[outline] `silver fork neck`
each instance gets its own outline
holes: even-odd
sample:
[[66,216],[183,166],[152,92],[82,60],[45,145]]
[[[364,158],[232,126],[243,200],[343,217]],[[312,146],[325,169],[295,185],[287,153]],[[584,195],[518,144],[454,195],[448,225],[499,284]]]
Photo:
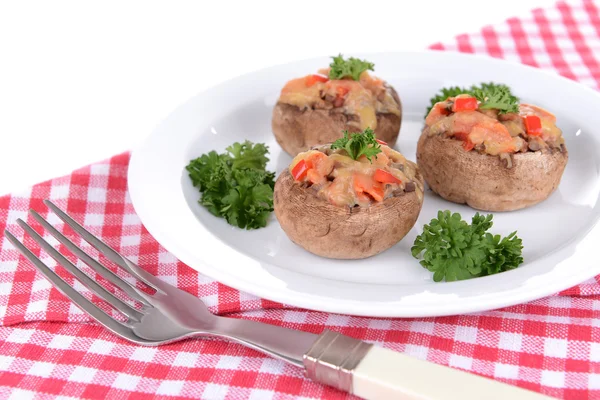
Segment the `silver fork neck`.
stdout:
[[[214,326],[214,330],[211,334],[227,338],[231,340],[255,349],[261,352],[303,368],[304,364],[303,358],[313,344],[317,339],[318,335],[306,332],[294,330],[278,326],[256,322],[251,320],[246,320],[222,317],[217,317]],[[203,335],[200,331],[198,334]]]

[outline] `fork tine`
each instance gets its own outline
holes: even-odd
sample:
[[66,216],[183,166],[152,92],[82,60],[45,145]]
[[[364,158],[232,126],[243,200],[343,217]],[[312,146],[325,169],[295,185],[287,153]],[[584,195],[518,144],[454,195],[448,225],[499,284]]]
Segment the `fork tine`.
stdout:
[[21,219],[17,219],[17,223],[46,251],[49,255],[78,279],[83,284],[89,289],[125,315],[130,318],[140,321],[143,314],[122,301],[109,292],[89,277],[75,266],[71,262],[40,236],[37,232]]
[[40,215],[34,210],[30,210],[30,213],[34,218],[38,222],[48,231],[61,243],[67,247],[70,251],[85,262],[89,267],[93,269],[129,295],[129,296],[145,305],[150,305],[144,293],[140,291],[128,282],[124,280],[100,263],[86,253],[69,239],[61,233],[49,223]]
[[138,267],[137,267],[130,262],[109,246],[97,238],[58,207],[48,200],[44,200],[44,203],[62,220],[80,235],[91,245],[110,260],[128,272],[154,289],[159,290],[157,286],[160,282],[152,283],[155,281],[159,281],[155,277]]
[[4,234],[23,256],[27,258],[45,278],[49,280],[54,286],[58,290],[67,297],[83,311],[89,315],[106,328],[118,335],[129,340],[143,343],[144,341],[133,334],[131,328],[121,322],[116,320],[107,314],[79,293],[49,268],[36,256],[15,237],[7,230],[4,230]]

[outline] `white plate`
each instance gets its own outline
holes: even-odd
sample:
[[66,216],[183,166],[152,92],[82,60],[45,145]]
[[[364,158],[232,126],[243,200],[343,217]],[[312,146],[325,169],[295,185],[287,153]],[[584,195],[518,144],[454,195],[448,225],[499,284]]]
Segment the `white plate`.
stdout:
[[213,216],[196,202],[200,195],[190,182],[184,167],[191,160],[212,149],[221,152],[234,141],[248,140],[267,143],[270,148],[270,169],[280,173],[292,159],[276,145],[271,130],[271,111],[286,80],[313,72],[329,63],[329,58],[314,59],[270,68],[236,78],[198,95],[178,108],[134,151],[129,169],[129,189],[135,210],[151,234],[169,251],[189,266],[229,286],[272,300],[303,308],[355,315],[399,317],[441,316],[492,309],[536,299],[570,287],[600,273],[598,251],[600,229],[596,224],[599,217],[600,169],[600,96],[592,90],[569,80],[532,68],[488,58],[447,52],[365,54],[376,66],[376,74],[391,83],[399,92],[404,108],[403,122],[397,148],[414,161],[416,145],[428,100],[443,86],[495,81],[509,84],[524,102],[532,102],[553,111],[564,134],[570,157],[559,189],[545,202],[519,212],[495,213],[492,231],[505,235],[516,229],[523,240],[525,263],[518,269],[493,276],[452,283],[433,283],[430,273],[411,257],[409,250],[417,234],[442,208],[457,211],[469,221],[475,210],[447,202],[427,193],[419,220],[404,240],[386,252],[366,260],[340,261],[317,257],[294,245],[284,234],[273,214],[266,228],[252,231],[240,230]]

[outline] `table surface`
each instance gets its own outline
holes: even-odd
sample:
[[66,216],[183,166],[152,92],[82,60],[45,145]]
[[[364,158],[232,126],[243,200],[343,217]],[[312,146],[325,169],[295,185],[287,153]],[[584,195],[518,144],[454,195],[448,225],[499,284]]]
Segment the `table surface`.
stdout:
[[547,0],[511,0],[490,12],[488,6],[477,0],[410,2],[359,1],[331,2],[308,1],[298,2],[165,2],[158,4],[142,1],[106,1],[94,4],[59,0],[52,2],[3,2],[0,6],[0,167],[0,195],[25,188],[40,181],[68,173],[74,169],[134,147],[175,107],[200,91],[236,76],[268,66],[323,55],[422,49],[433,43],[448,40],[458,34],[478,31],[482,26],[500,22],[509,17],[522,15],[530,9],[554,3]]

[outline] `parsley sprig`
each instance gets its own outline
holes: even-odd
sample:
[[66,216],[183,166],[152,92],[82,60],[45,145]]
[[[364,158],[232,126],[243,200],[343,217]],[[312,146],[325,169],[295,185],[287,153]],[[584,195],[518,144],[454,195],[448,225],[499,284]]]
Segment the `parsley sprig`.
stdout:
[[275,174],[266,170],[268,147],[262,143],[254,144],[248,140],[242,143],[235,143],[226,148],[227,152],[219,154],[215,151],[210,152],[190,161],[186,168],[193,183],[202,193],[199,203],[204,206],[214,215],[225,218],[229,224],[242,228],[253,229],[264,227],[273,208],[273,191]]
[[473,84],[470,88],[464,88],[456,86],[441,89],[439,93],[430,100],[430,106],[427,108],[426,117],[436,103],[444,101],[449,97],[455,97],[460,94],[469,94],[477,98],[480,103],[479,106],[480,109],[498,109],[500,113],[519,113],[519,99],[513,95],[510,88],[504,84],[496,84],[492,82],[488,83],[482,83],[478,86]]
[[380,145],[375,138],[374,131],[367,127],[361,134],[360,132],[354,133],[348,133],[348,131],[343,131],[344,137],[341,138],[332,143],[331,149],[344,149],[350,157],[356,160],[363,155],[370,161],[372,162],[371,157],[376,155],[382,151]]
[[430,223],[425,225],[422,234],[417,237],[411,250],[413,257],[418,258],[422,255],[421,265],[434,273],[433,278],[435,282],[461,280],[490,275],[517,268],[523,261],[522,252],[522,241],[514,232],[503,238],[499,235],[493,235],[487,232],[493,225],[491,213],[486,216],[476,213],[470,225],[462,219],[460,213],[452,213],[447,210],[438,212],[437,218],[432,219]]
[[337,80],[345,78],[351,78],[356,81],[360,80],[360,75],[367,70],[374,71],[374,64],[367,61],[351,57],[346,60],[343,57],[341,53],[336,57],[332,57],[333,61],[330,65],[329,78],[333,80]]
[[479,109],[498,109],[500,113],[519,113],[519,99],[511,93],[510,89],[506,84],[482,83],[480,87],[473,86],[470,93],[480,101]]

